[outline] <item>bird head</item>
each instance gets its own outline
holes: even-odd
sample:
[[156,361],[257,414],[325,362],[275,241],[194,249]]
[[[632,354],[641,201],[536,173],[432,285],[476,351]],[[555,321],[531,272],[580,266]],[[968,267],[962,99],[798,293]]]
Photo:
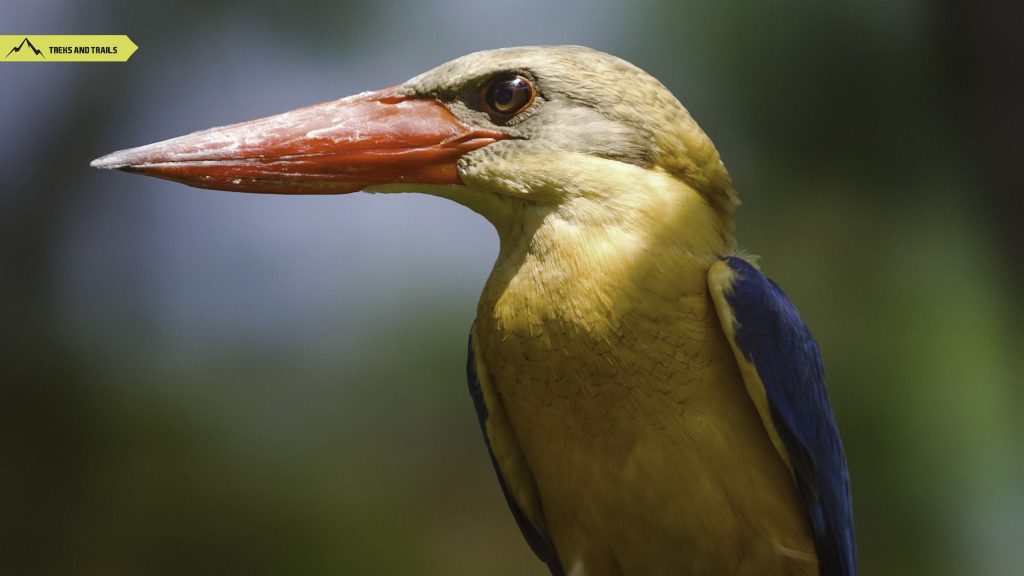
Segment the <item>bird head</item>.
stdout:
[[157,143],[116,152],[93,161],[93,167],[119,169],[178,181],[192,186],[243,192],[298,194],[338,194],[356,191],[418,191],[451,198],[485,215],[498,226],[511,206],[564,207],[579,203],[601,207],[593,213],[620,214],[634,209],[658,210],[659,199],[644,198],[650,188],[644,180],[671,181],[677,188],[695,193],[731,234],[730,214],[738,203],[729,177],[714,146],[674,96],[656,79],[624,60],[581,46],[551,46],[500,49],[475,53],[453,60],[395,87],[320,104],[253,121],[205,130]]

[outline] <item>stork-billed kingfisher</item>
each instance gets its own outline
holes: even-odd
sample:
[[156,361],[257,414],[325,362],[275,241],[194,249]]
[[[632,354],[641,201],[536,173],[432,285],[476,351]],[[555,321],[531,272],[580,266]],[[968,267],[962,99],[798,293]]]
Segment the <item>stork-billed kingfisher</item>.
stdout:
[[104,156],[91,165],[160,177],[207,189],[286,194],[418,191],[454,200],[489,219],[500,236],[500,251],[481,298],[469,340],[468,381],[489,453],[513,515],[529,544],[554,576],[855,574],[855,549],[847,464],[827,395],[818,347],[792,303],[737,248],[731,216],[739,200],[714,145],[674,96],[656,79],[624,60],[580,46],[543,46],[493,50],[466,55],[395,86],[244,123],[215,128]]

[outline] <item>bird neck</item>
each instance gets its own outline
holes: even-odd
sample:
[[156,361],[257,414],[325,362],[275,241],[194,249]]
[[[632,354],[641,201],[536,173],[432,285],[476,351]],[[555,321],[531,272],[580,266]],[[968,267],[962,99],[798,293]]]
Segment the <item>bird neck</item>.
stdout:
[[522,198],[507,198],[500,221],[495,222],[501,241],[500,254],[482,295],[477,319],[499,333],[545,338],[586,334],[592,339],[613,341],[622,329],[622,322],[640,302],[666,302],[706,294],[706,270],[717,257],[734,249],[732,219],[709,204],[699,192],[666,172],[620,164],[617,175],[602,171],[599,181],[588,182],[587,176],[572,179],[577,189],[557,202],[537,202]]

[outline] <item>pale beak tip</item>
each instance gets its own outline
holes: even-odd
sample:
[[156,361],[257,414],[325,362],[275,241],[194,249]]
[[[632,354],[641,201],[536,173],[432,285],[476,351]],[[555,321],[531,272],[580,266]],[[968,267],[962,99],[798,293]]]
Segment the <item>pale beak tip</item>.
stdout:
[[132,165],[121,152],[115,152],[96,159],[90,162],[91,167],[99,169],[122,169]]

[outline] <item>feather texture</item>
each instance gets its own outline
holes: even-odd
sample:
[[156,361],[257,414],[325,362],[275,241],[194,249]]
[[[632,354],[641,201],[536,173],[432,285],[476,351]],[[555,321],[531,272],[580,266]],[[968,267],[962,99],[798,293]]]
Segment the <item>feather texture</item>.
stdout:
[[710,271],[709,282],[724,329],[737,357],[747,387],[780,454],[789,464],[811,523],[822,576],[853,576],[856,572],[854,535],[847,464],[828,398],[818,345],[795,308],[778,286],[741,258],[729,257],[715,264]]

